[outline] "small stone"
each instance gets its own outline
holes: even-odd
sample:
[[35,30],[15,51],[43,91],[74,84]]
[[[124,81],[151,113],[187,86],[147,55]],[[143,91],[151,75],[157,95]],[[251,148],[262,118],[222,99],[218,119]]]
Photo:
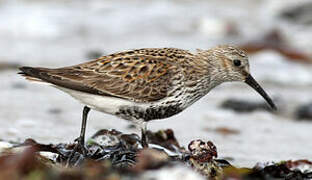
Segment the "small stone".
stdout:
[[298,107],[296,111],[295,110],[295,115],[297,119],[302,120],[312,120],[312,103],[304,105]]
[[307,25],[311,25],[312,23],[312,4],[311,2],[307,2],[305,3],[298,3],[300,4],[296,6],[292,6],[284,10],[280,15],[283,19],[285,19],[294,23]]
[[208,178],[209,179],[221,179],[223,175],[223,167],[226,167],[225,163],[222,161],[219,162],[214,159],[214,156],[216,159],[217,155],[217,151],[216,147],[211,141],[205,142],[201,140],[192,140],[188,146],[189,152],[190,150],[190,155],[188,163],[197,171]]
[[217,157],[217,151],[216,147],[211,141],[205,142],[201,140],[194,140],[189,143],[188,148],[191,153],[191,158],[192,158],[201,163],[212,161],[213,157]]
[[62,112],[62,110],[58,108],[52,108],[47,111],[51,114],[61,114]]
[[263,110],[270,111],[270,109],[268,105],[264,102],[262,103],[252,102],[241,100],[233,99],[229,99],[225,101],[220,106],[225,109],[230,109],[236,112],[244,113],[248,112],[252,112],[258,110]]
[[131,123],[132,124],[127,125],[127,127],[125,128],[130,129],[136,129],[137,128],[136,125],[135,125]]
[[152,131],[147,131],[147,135],[149,143],[154,144],[156,144],[168,149],[172,151],[175,151],[176,149],[180,149],[180,146],[174,135],[174,133],[171,128],[166,130],[161,130],[154,133],[150,132]]
[[96,133],[96,134],[91,137],[88,141],[89,144],[96,144],[103,147],[111,147],[116,146],[120,143],[120,139],[121,132],[117,131],[113,129],[114,130],[108,130],[104,129],[97,132]]
[[133,168],[133,170],[137,172],[149,169],[154,169],[158,168],[164,164],[169,161],[169,157],[165,152],[156,150],[154,149],[144,149],[138,153],[136,162],[137,161],[136,165]]

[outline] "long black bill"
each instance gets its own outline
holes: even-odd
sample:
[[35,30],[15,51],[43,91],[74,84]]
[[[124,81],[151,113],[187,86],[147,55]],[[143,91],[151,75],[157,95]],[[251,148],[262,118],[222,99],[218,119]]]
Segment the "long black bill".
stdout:
[[249,74],[246,79],[245,82],[258,92],[267,102],[273,110],[277,110],[277,108],[273,101],[272,100],[268,95],[256,81],[253,77]]

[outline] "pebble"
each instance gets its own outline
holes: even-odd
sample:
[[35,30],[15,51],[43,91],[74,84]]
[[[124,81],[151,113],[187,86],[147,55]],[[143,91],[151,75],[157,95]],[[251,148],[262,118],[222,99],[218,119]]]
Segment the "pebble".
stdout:
[[252,112],[258,110],[270,110],[268,106],[265,102],[261,102],[261,103],[247,101],[234,99],[229,99],[225,101],[220,106],[225,109],[230,109],[235,111],[236,112],[244,113],[248,112]]
[[302,105],[297,108],[295,113],[296,119],[301,120],[312,120],[312,103],[308,104]]

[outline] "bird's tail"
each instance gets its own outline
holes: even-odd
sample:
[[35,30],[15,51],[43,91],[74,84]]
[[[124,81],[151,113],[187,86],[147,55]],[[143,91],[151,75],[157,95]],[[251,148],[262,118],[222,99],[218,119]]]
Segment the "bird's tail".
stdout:
[[44,70],[44,68],[29,67],[25,66],[18,69],[21,71],[17,73],[25,77],[25,79],[29,80],[30,81],[43,83],[46,82],[42,80],[42,76],[41,74]]

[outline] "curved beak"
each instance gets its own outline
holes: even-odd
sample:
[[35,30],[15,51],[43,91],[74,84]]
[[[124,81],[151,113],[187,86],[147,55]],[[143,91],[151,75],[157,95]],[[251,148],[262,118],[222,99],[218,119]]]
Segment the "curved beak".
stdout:
[[259,93],[267,102],[273,110],[277,110],[277,108],[273,101],[272,100],[268,95],[256,81],[250,74],[248,74],[245,80],[245,82]]

